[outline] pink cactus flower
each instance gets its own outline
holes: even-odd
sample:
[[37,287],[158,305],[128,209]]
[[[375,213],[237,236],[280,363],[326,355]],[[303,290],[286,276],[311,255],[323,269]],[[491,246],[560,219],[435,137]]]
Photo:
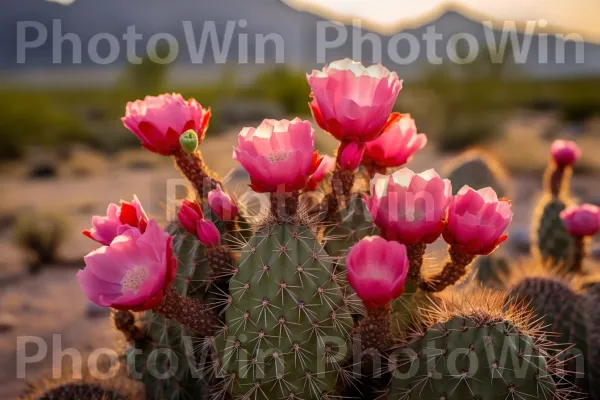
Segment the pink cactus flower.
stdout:
[[371,162],[379,166],[389,168],[398,167],[407,163],[415,153],[424,148],[427,143],[427,136],[424,134],[418,134],[415,122],[408,114],[403,114],[398,121],[388,126],[381,136],[377,139],[366,143],[365,162]]
[[402,81],[398,79],[397,74],[378,64],[366,68],[360,63],[347,59],[332,62],[321,71],[313,70],[312,74],[307,74],[307,79],[312,91],[312,100],[310,106],[314,118],[320,127],[341,141],[351,141],[366,142],[376,139],[383,131],[386,124],[398,118],[397,114],[390,115],[399,93],[402,88]]
[[456,195],[448,210],[448,222],[443,237],[447,243],[466,254],[477,255],[487,255],[494,251],[498,245],[507,239],[505,232],[513,216],[510,202],[504,199],[499,200],[494,190],[488,187],[476,191],[468,186],[464,186]]
[[201,141],[208,126],[211,114],[210,109],[205,109],[194,99],[185,100],[181,95],[176,93],[157,96],[148,96],[143,100],[128,103],[126,107],[126,114],[122,119],[125,127],[141,140],[143,147],[150,151],[166,156],[174,155],[180,148],[180,136],[189,129],[196,132],[199,141]]
[[190,234],[196,235],[198,223],[203,219],[203,214],[202,210],[197,202],[188,200],[184,200],[180,209],[178,213],[178,219],[183,228]]
[[333,172],[336,166],[336,162],[334,158],[328,155],[324,155],[321,162],[319,166],[315,172],[310,178],[306,189],[312,191],[316,190],[318,186],[325,178],[328,174]]
[[209,248],[220,245],[220,234],[218,228],[211,222],[203,219],[198,222],[197,227],[197,236],[200,241],[205,247]]
[[257,192],[291,192],[306,188],[312,176],[317,170],[322,160],[314,149],[314,131],[309,122],[296,118],[291,121],[266,119],[256,128],[244,128],[238,136],[238,145],[233,152],[233,159],[239,162],[250,175],[252,189]]
[[582,204],[584,205],[570,207],[560,213],[560,216],[565,225],[567,230],[571,235],[579,237],[590,236],[597,234],[600,229],[600,208],[590,204]]
[[172,250],[172,238],[163,231],[154,221],[150,220],[144,233],[132,228],[115,238],[109,246],[102,247],[88,254],[84,259],[86,267],[77,273],[77,280],[90,301],[100,306],[126,310],[140,311],[153,309],[161,304],[165,291],[170,285],[176,275],[177,263]]
[[362,161],[365,150],[365,146],[363,143],[355,142],[346,142],[341,145],[338,156],[338,161],[341,167],[344,169],[352,171],[358,168]]
[[217,185],[217,188],[209,192],[208,197],[208,201],[210,206],[212,210],[222,221],[229,222],[234,220],[238,215],[238,209],[235,203],[229,194],[226,193],[222,190],[220,185]]
[[441,234],[444,227],[447,209],[452,199],[452,189],[450,180],[441,178],[433,169],[417,174],[406,167],[388,176],[377,174],[371,181],[371,197],[365,197],[365,201],[376,224],[381,230],[382,236],[389,240],[395,240],[408,245],[423,243],[429,244],[435,241]]
[[96,216],[92,217],[92,228],[83,231],[84,235],[104,245],[108,245],[112,242],[114,238],[121,234],[126,230],[132,228],[136,228],[144,233],[147,225],[148,219],[138,198],[135,195],[131,203],[123,201],[118,205],[113,203],[109,204],[106,216]]
[[377,236],[371,236],[363,239],[351,248],[346,260],[348,281],[366,307],[373,308],[389,305],[391,301],[402,295],[409,268],[409,263],[405,246],[397,242],[389,241]]
[[577,144],[573,141],[559,140],[555,140],[552,145],[550,151],[552,157],[556,163],[560,166],[564,166],[573,165],[581,156],[581,150]]

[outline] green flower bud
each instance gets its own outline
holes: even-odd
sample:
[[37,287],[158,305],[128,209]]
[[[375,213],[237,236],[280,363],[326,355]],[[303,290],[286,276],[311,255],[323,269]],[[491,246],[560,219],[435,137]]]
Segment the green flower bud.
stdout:
[[190,154],[195,152],[198,146],[198,136],[194,130],[189,130],[185,132],[180,136],[180,145],[184,151]]

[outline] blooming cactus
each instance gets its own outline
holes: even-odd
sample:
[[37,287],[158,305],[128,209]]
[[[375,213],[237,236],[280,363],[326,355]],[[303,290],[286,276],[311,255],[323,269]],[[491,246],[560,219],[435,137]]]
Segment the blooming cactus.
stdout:
[[234,149],[233,156],[246,170],[250,176],[252,189],[257,192],[291,192],[306,188],[317,170],[322,160],[314,150],[314,131],[309,122],[297,118],[291,121],[266,119],[256,128],[244,128],[238,136],[238,146]]
[[433,169],[417,174],[405,167],[389,176],[378,174],[371,180],[371,197],[365,197],[366,203],[377,225],[381,230],[384,237],[389,240],[396,240],[408,245],[423,243],[431,243],[437,239],[443,231],[446,212],[452,197],[452,190],[450,180],[442,179]]
[[565,225],[567,230],[571,235],[580,237],[587,236],[594,236],[600,229],[600,208],[590,204],[582,204],[584,205],[570,207],[560,213],[560,216]]
[[88,298],[97,305],[119,309],[138,311],[151,309],[161,304],[165,291],[169,287],[175,276],[177,267],[177,261],[173,255],[172,244],[172,238],[161,229],[154,220],[150,220],[144,233],[136,229],[130,229],[115,238],[109,246],[102,247],[88,254],[84,259],[86,267],[77,273],[77,280]]
[[481,255],[487,255],[494,251],[507,237],[505,232],[513,216],[510,203],[504,200],[499,200],[494,190],[490,187],[476,191],[468,186],[463,186],[454,198],[448,210],[448,223],[443,235],[447,243],[466,254]]
[[[360,63],[347,59],[332,62],[321,71],[314,70],[311,74],[307,74],[307,79],[312,91],[312,100],[310,105],[314,118],[320,127],[341,141],[349,141],[366,142],[376,139],[382,133],[402,86],[402,81],[398,79],[397,74],[380,65],[374,65],[366,68]],[[394,115],[389,121],[396,119],[398,115]]]
[[83,231],[84,235],[104,245],[109,245],[113,239],[131,227],[139,229],[142,233],[145,231],[148,219],[138,198],[135,195],[131,203],[123,201],[118,205],[111,203],[108,207],[106,216],[94,216],[92,219],[92,228]]
[[557,164],[562,166],[574,164],[581,156],[581,150],[577,144],[573,141],[559,140],[555,140],[552,145],[550,151],[552,157]]
[[348,281],[365,305],[370,308],[387,305],[403,293],[409,266],[405,245],[395,242],[391,242],[377,236],[373,236],[365,238],[352,247],[346,259],[348,274]]
[[121,119],[125,126],[136,136],[140,139],[144,148],[156,153],[167,156],[175,154],[181,147],[180,142],[180,136],[188,130],[192,130],[197,133],[198,140],[201,141],[208,126],[211,113],[209,109],[205,109],[194,99],[186,100],[179,94],[164,94],[156,97],[148,96],[143,100],[128,103],[126,109],[126,115]]
[[371,162],[378,166],[391,168],[401,166],[408,162],[415,153],[424,148],[427,143],[427,136],[424,134],[418,134],[415,122],[408,114],[403,114],[399,120],[387,126],[386,129],[379,138],[366,143],[365,160],[366,163]]
[[325,155],[319,165],[319,166],[307,184],[307,189],[312,191],[316,190],[319,184],[324,180],[327,175],[332,172],[335,168],[336,163],[335,158]]

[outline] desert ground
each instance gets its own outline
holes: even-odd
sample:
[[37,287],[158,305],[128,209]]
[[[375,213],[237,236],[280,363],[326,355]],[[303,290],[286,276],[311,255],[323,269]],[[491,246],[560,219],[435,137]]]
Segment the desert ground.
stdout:
[[[61,247],[60,255],[65,264],[44,267],[37,275],[29,275],[27,267],[27,254],[11,243],[10,223],[2,224],[0,235],[0,399],[11,399],[17,397],[29,383],[52,375],[53,355],[58,356],[58,348],[53,348],[53,335],[60,334],[58,344],[62,350],[73,348],[80,351],[84,365],[93,349],[104,348],[115,349],[119,336],[110,325],[107,311],[93,306],[88,302],[75,280],[76,268],[83,265],[81,258],[95,247],[94,243],[79,233],[88,226],[92,215],[103,215],[108,203],[121,199],[130,200],[135,193],[140,198],[150,216],[164,223],[168,206],[167,198],[174,193],[179,199],[186,194],[181,187],[181,176],[169,159],[137,150],[111,158],[81,154],[82,163],[91,171],[83,176],[68,173],[68,169],[54,178],[39,180],[28,179],[22,167],[3,170],[0,174],[2,199],[0,213],[8,221],[17,213],[40,209],[50,209],[67,214],[72,226],[67,242]],[[509,232],[515,240],[526,240],[534,203],[541,189],[541,176],[529,174],[511,178],[513,208],[516,215]],[[230,156],[237,129],[214,138],[207,138],[201,147],[208,165],[222,176],[229,175],[228,187],[244,188],[243,173],[229,172],[237,166]],[[25,336],[41,337],[48,345],[47,356],[26,366],[25,378],[18,378],[17,344],[25,340]],[[576,176],[573,186],[574,192],[584,200],[598,202],[600,198],[599,175]],[[416,171],[442,167],[448,157],[439,155],[430,145],[408,165]],[[319,148],[332,155],[335,141],[319,135]],[[27,357],[36,353],[36,345],[25,347]],[[62,361],[68,364],[71,359],[66,355]],[[167,189],[177,187],[175,191]]]

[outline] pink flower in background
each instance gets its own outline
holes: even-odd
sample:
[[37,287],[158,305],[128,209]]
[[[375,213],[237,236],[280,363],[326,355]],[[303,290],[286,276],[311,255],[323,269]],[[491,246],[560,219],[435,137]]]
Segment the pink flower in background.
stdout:
[[238,215],[238,209],[235,203],[231,197],[226,193],[222,190],[220,185],[217,185],[217,188],[209,192],[208,197],[208,201],[211,208],[214,213],[223,221],[229,222],[235,219]]
[[398,95],[402,87],[402,82],[395,72],[391,72],[380,64],[365,68],[361,63],[348,59],[332,62],[321,71],[313,70],[312,74],[307,74],[307,79],[312,91],[312,99],[310,106],[315,120],[320,127],[341,141],[351,141],[366,142],[376,139],[382,132],[387,122],[396,119],[397,115],[390,116]]
[[338,160],[339,165],[344,169],[352,171],[358,168],[362,161],[365,150],[365,146],[363,143],[355,142],[344,142],[339,149]]
[[346,259],[348,281],[366,307],[373,308],[380,306],[385,306],[403,293],[409,267],[409,263],[405,246],[396,242],[390,242],[378,236],[371,236],[363,239],[351,248]]
[[365,162],[372,162],[378,166],[391,168],[401,166],[407,163],[415,153],[424,148],[427,143],[427,136],[424,134],[418,134],[415,122],[408,114],[403,114],[398,121],[386,127],[386,129],[379,138],[366,143]]
[[584,205],[570,207],[560,213],[560,216],[570,234],[577,237],[592,236],[596,234],[600,229],[600,208],[590,204],[582,204]]
[[505,200],[499,200],[494,190],[488,187],[476,191],[468,186],[464,186],[456,195],[448,211],[448,222],[443,236],[447,243],[466,254],[479,255],[487,255],[494,251],[507,237],[505,232],[513,216],[510,202]]
[[577,144],[573,141],[559,140],[555,140],[551,147],[551,153],[552,157],[557,164],[561,166],[565,166],[572,165],[581,157],[581,150]]
[[203,245],[208,248],[216,246],[220,244],[220,235],[219,231],[213,223],[204,219],[203,219],[198,222],[197,227],[197,231],[196,233],[198,238]]
[[138,198],[135,195],[131,203],[123,201],[118,205],[113,203],[109,204],[106,216],[96,216],[92,217],[92,228],[83,231],[83,234],[96,241],[104,245],[109,245],[115,237],[121,234],[126,230],[132,228],[136,228],[144,234],[148,219]]
[[304,189],[308,184],[313,174],[317,171],[322,159],[314,149],[314,131],[309,122],[296,118],[291,121],[266,119],[256,128],[244,128],[238,136],[238,145],[233,152],[233,159],[239,162],[250,175],[252,189],[257,192],[291,192]]
[[102,247],[88,254],[84,259],[86,267],[77,273],[77,279],[84,292],[91,301],[100,306],[126,310],[140,311],[153,309],[161,304],[165,291],[170,285],[176,275],[177,263],[172,251],[172,238],[161,229],[155,222],[150,220],[144,233],[132,228],[115,238],[109,246]]
[[180,149],[180,136],[189,129],[194,130],[201,141],[207,128],[211,114],[209,109],[205,109],[194,99],[185,100],[181,95],[176,93],[157,96],[148,96],[143,100],[128,103],[126,107],[126,114],[122,119],[124,126],[141,140],[142,146],[150,151],[167,156],[172,155]]
[[317,169],[314,173],[310,178],[306,189],[312,191],[316,190],[318,186],[325,178],[328,174],[333,172],[336,166],[336,162],[334,158],[328,155],[324,155]]
[[432,243],[440,236],[443,230],[446,216],[446,212],[452,198],[452,189],[450,180],[441,178],[433,169],[417,174],[406,167],[389,176],[378,174],[371,180],[371,197],[365,197],[366,204],[376,224],[381,230],[382,236],[389,240],[396,240],[408,245],[412,245],[420,243]]
[[202,210],[197,202],[188,200],[184,200],[180,209],[178,213],[178,217],[179,221],[182,226],[187,232],[191,234],[196,235],[198,223],[203,219],[203,214]]

